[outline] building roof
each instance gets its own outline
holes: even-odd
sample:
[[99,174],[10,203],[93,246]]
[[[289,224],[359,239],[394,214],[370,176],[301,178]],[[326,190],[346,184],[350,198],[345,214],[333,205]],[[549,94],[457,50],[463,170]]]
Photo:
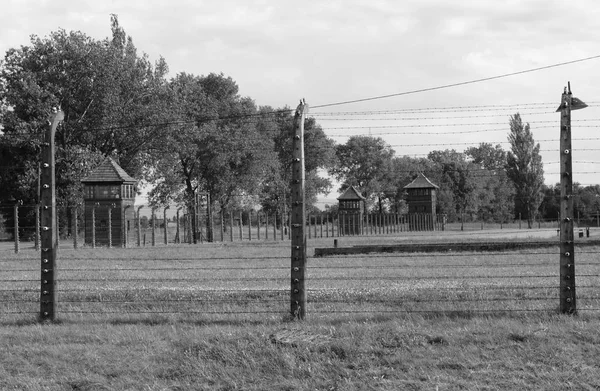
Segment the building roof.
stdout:
[[105,182],[136,183],[137,180],[128,175],[112,158],[108,157],[91,173],[86,177],[81,180],[81,182]]
[[360,193],[354,186],[350,186],[337,199],[340,200],[365,200],[365,196],[364,198]]
[[431,182],[423,173],[420,173],[412,182],[404,187],[404,189],[413,189],[420,188],[418,189],[429,188],[433,188],[438,189],[439,187]]

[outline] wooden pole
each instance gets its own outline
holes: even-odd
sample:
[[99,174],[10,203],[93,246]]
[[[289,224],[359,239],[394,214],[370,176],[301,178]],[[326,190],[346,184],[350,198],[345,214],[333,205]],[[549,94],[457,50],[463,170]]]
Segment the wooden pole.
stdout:
[[178,207],[176,211],[176,236],[175,240],[177,244],[180,244],[181,243],[180,220],[180,211],[182,208],[183,207]]
[[269,241],[269,217],[268,213],[265,213],[265,240]]
[[140,247],[141,247],[141,223],[140,210],[142,209],[144,205],[140,205],[137,209],[137,246]]
[[229,216],[230,224],[230,241],[233,242],[234,240],[233,227],[234,229],[234,221],[233,214],[230,210]]
[[151,212],[151,245],[154,247],[156,244],[156,235],[155,231],[156,227],[156,217],[155,210],[156,212],[156,207],[152,207]]
[[220,220],[220,241],[223,242],[224,242],[224,212],[222,208],[221,209],[219,214]]
[[15,253],[19,254],[19,216],[18,211],[20,203],[18,201],[14,206],[14,249]]
[[58,123],[64,119],[64,112],[58,111],[52,116],[51,125],[46,133],[46,139],[44,143],[40,194],[41,198],[41,279],[40,306],[40,312],[39,317],[40,321],[52,321],[56,320],[56,296],[55,291],[56,287],[57,267],[57,251],[58,243],[56,203],[55,154],[55,134]]
[[[587,106],[577,98],[573,98],[569,83],[562,95],[561,100],[561,104],[558,110],[561,112],[560,133],[561,200],[560,209],[561,216],[560,225],[560,313],[573,314],[577,313],[576,298],[575,269],[574,241],[573,226],[574,222],[573,205],[573,183],[572,160],[571,131],[571,111]],[[577,107],[573,106],[577,103]]]
[[304,122],[308,107],[303,100],[297,108],[294,119],[294,130],[292,150],[292,172],[291,195],[292,206],[291,221],[291,305],[290,310],[291,314],[294,318],[301,319],[305,319],[306,309],[305,274],[306,264],[306,243],[305,186],[304,140]]
[[112,236],[112,211],[115,205],[113,204],[109,204],[108,207],[108,247],[111,248],[113,247]]
[[168,227],[167,212],[166,212],[169,208],[171,206],[167,205],[163,210],[163,214],[164,234],[164,244],[167,245],[168,245]]
[[251,230],[252,224],[252,211],[251,209],[248,213],[248,240],[251,241],[252,239],[252,234]]
[[78,209],[76,205],[73,209],[73,245],[74,249],[78,249]]
[[214,242],[214,232],[213,215],[211,201],[211,197],[210,193],[206,193],[207,201],[207,223],[206,227],[207,231],[207,242]]
[[92,248],[96,248],[96,211],[98,205],[100,205],[96,202],[92,205],[91,226],[91,244]]
[[243,214],[241,210],[239,213],[239,235],[240,241],[243,241]]
[[261,225],[260,212],[257,212],[257,240],[260,240],[261,238],[260,232],[261,230]]

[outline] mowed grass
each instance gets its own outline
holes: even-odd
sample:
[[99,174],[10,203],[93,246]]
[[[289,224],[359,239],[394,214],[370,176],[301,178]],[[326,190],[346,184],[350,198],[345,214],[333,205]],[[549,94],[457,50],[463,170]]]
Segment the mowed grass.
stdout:
[[[58,323],[38,325],[40,270],[39,253],[29,249],[17,254],[0,252],[3,286],[0,316],[0,389],[24,390],[390,390],[527,389],[531,390],[600,389],[598,355],[600,351],[598,281],[597,248],[581,248],[576,251],[579,316],[558,315],[558,255],[555,248],[503,253],[393,254],[336,258],[309,258],[307,273],[308,304],[306,321],[293,321],[289,319],[290,242],[249,242],[135,249],[61,249],[59,255],[59,287]],[[343,238],[344,245],[351,245],[350,238]]]

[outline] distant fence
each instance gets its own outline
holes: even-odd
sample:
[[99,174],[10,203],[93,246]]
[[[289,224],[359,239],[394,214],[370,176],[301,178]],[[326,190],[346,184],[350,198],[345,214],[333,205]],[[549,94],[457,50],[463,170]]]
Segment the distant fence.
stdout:
[[[195,243],[212,242],[259,241],[286,241],[290,239],[289,214],[270,214],[254,211],[223,211],[213,214],[212,219],[205,214],[196,216],[196,225],[191,224],[192,214],[186,214],[182,208],[176,209],[137,207],[125,212],[101,205],[93,210],[93,216],[85,215],[79,208],[59,208],[58,224],[61,242],[72,242],[74,249],[81,246],[96,247],[137,247],[194,243],[192,226],[196,228]],[[517,220],[505,223],[493,223],[478,221],[448,223],[443,215],[417,214],[343,214],[323,212],[308,214],[306,231],[307,239],[352,236],[380,236],[399,235],[409,232],[491,230],[504,229],[527,229],[527,222]],[[12,207],[0,207],[3,215],[8,217],[4,223],[5,240],[13,241],[15,252],[20,251],[20,242],[30,242],[39,250],[39,208],[35,205],[16,205]],[[558,228],[558,221],[534,221],[534,228]]]

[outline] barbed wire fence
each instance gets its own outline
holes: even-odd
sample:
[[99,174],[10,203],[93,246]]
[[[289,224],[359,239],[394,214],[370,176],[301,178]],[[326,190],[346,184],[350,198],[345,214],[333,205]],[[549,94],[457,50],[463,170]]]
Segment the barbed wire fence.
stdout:
[[[120,225],[98,221],[92,225],[96,243],[88,244],[80,211],[71,212],[71,219],[58,219],[57,227],[61,227],[58,309],[61,319],[158,319],[162,316],[209,319],[236,317],[248,320],[279,319],[290,316],[290,215],[267,215],[253,211],[224,211],[197,225],[207,231],[212,224],[214,244],[202,241],[203,246],[189,246],[189,219],[181,208],[179,218],[165,218],[164,210],[137,206],[137,219],[125,231],[124,250],[110,242]],[[317,246],[331,247],[331,238],[345,238],[346,244],[386,242],[392,239],[409,240],[417,251],[434,236],[446,241],[433,253],[362,254],[310,258],[305,277],[308,316],[334,317],[343,316],[419,313],[468,315],[480,313],[497,314],[532,312],[558,312],[560,296],[557,255],[559,219],[538,222],[538,231],[548,235],[542,239],[525,239],[540,245],[536,248],[483,252],[475,251],[458,252],[450,247],[455,243],[492,237],[502,230],[502,236],[510,239],[522,232],[530,232],[518,221],[500,224],[481,221],[453,223],[436,220],[435,231],[411,229],[410,217],[397,214],[349,214],[320,213],[307,215],[305,230],[310,256]],[[2,319],[28,320],[39,314],[40,290],[39,238],[37,225],[39,205],[5,206],[15,214],[14,242],[0,253],[0,312]],[[580,224],[585,233],[573,239],[577,255],[577,310],[581,312],[600,311],[598,245],[593,240],[597,230]],[[109,243],[99,240],[104,231]],[[58,216],[68,216],[65,208]],[[23,246],[22,240],[34,245]],[[218,246],[230,241],[227,247]],[[206,231],[199,236],[207,238]]]
[[[134,320],[146,319],[159,321],[164,318],[211,320],[237,318],[248,321],[279,320],[289,317],[289,245],[282,242],[263,243],[248,243],[224,249],[213,244],[205,246],[206,252],[191,251],[179,255],[167,247],[126,249],[86,248],[77,250],[61,248],[57,311],[61,319]],[[438,252],[422,253],[359,254],[317,258],[311,257],[306,276],[307,302],[306,316],[312,318],[333,318],[360,314],[366,316],[421,313],[468,316],[482,313],[501,315],[529,312],[548,313],[558,312],[559,289],[556,257],[558,241],[534,249],[482,252],[459,252],[440,244]],[[32,320],[39,311],[39,262],[33,249],[0,261],[0,304],[2,321]],[[600,312],[600,265],[598,260],[598,244],[590,247],[577,245],[578,312]],[[421,233],[414,240],[427,241],[427,237]]]

